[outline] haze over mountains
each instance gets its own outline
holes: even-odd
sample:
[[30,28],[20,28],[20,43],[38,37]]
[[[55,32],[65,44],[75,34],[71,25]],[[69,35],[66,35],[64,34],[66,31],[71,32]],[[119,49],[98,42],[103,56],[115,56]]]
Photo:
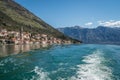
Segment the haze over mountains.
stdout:
[[0,29],[4,29],[11,30],[19,31],[21,28],[22,26],[25,32],[26,31],[32,33],[39,33],[51,35],[57,38],[66,39],[72,39],[68,37],[63,34],[57,30],[55,29],[51,26],[45,22],[41,19],[36,16],[32,13],[23,7],[12,0],[0,0]]
[[92,29],[88,28],[84,28],[77,26],[73,26],[75,27],[68,27],[62,28],[58,28],[58,30],[62,32],[68,36],[69,36],[76,39],[80,40],[84,43],[103,43],[116,44],[120,44],[120,28],[118,27],[111,27],[99,26],[96,28],[90,28]]

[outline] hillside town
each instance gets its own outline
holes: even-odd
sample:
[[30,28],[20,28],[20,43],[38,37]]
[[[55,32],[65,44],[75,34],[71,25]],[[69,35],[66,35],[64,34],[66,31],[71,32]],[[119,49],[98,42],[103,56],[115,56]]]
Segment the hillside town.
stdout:
[[54,44],[69,44],[73,43],[69,40],[64,40],[57,38],[56,38],[52,36],[50,36],[46,34],[34,34],[34,35],[28,32],[24,32],[23,30],[23,32],[19,31],[8,31],[5,29],[1,29],[0,32],[0,44],[13,44],[17,45],[24,44],[42,44],[40,45],[44,44],[42,45],[47,44],[51,44],[49,45]]

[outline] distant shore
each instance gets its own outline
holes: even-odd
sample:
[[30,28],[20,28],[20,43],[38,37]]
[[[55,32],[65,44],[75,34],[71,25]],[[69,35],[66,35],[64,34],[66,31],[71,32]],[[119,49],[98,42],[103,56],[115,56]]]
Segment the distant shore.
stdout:
[[55,36],[51,36],[46,34],[33,33],[21,31],[20,32],[16,31],[8,31],[5,29],[1,29],[0,32],[0,44],[6,45],[7,44],[13,44],[17,45],[26,44],[42,44],[40,45],[51,44],[49,45],[54,44],[69,44],[73,43],[73,41],[68,39],[69,40],[53,37]]

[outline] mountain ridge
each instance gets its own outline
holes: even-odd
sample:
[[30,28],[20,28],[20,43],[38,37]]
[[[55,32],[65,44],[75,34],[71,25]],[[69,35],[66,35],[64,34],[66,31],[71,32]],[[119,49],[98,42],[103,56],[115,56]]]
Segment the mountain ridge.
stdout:
[[83,43],[98,43],[105,44],[103,43],[112,44],[120,44],[120,35],[119,37],[120,33],[120,28],[118,27],[113,28],[113,27],[98,26],[97,28],[77,28],[77,29],[73,27],[62,28],[58,28],[58,30],[62,32],[68,36],[69,36],[78,40],[82,40]]

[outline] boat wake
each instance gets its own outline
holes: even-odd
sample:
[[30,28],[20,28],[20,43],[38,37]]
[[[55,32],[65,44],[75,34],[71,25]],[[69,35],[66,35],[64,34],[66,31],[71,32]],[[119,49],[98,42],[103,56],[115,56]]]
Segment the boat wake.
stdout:
[[94,51],[92,54],[91,54],[87,56],[84,56],[83,60],[81,60],[85,63],[83,64],[77,65],[77,69],[76,76],[74,76],[70,79],[73,80],[112,80],[112,70],[104,64],[102,64],[106,61],[104,57],[103,58],[103,53],[99,50]]
[[35,70],[30,71],[35,73],[35,75],[33,76],[32,77],[30,80],[52,80],[48,77],[49,73],[48,72],[44,72],[42,69],[37,66],[33,69]]

